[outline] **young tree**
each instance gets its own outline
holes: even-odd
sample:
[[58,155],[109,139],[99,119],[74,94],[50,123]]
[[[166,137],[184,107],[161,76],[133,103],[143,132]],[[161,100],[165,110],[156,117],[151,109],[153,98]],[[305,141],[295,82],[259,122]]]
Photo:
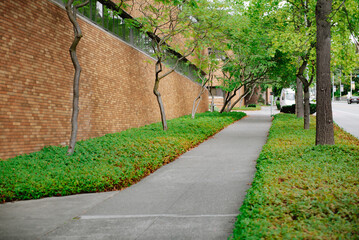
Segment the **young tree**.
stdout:
[[310,54],[310,50],[306,55],[302,61],[302,64],[299,68],[296,77],[301,80],[304,92],[304,129],[309,129],[310,125],[310,97],[309,88],[312,83],[314,79],[314,70],[315,72],[314,64],[312,64],[310,73],[308,73],[309,78],[304,77],[304,73],[308,65],[309,58]]
[[[221,87],[225,92],[224,105],[220,111],[230,111],[238,102],[252,91],[256,85],[262,83],[269,78],[268,74],[274,66],[276,60],[271,49],[271,40],[267,30],[268,28],[265,18],[265,14],[262,9],[249,6],[248,8],[243,10],[245,4],[232,7],[230,26],[228,32],[229,45],[231,50],[226,63],[222,69],[222,76],[219,78],[222,82]],[[232,101],[242,87],[244,91],[235,102]]]
[[[155,78],[153,92],[157,99],[159,105],[161,116],[161,121],[163,126],[163,130],[167,130],[167,123],[164,106],[159,88],[161,80],[163,79],[173,72],[181,62],[191,55],[197,46],[199,41],[206,33],[194,29],[196,25],[196,19],[191,15],[192,9],[196,7],[195,1],[163,1],[142,0],[138,6],[138,10],[142,15],[142,17],[137,18],[135,24],[139,25],[144,33],[146,33],[153,39],[152,43],[153,55],[156,59],[155,68]],[[169,61],[172,62],[172,65],[167,65],[167,69],[164,65]],[[176,54],[175,50],[182,54],[180,55]]]
[[[73,104],[71,122],[71,132],[67,155],[73,155],[76,143],[78,128],[79,102],[79,87],[81,71],[81,67],[79,63],[76,50],[79,43],[83,35],[79,24],[77,20],[77,15],[78,9],[85,7],[89,4],[90,0],[82,1],[68,0],[65,6],[66,11],[69,19],[73,26],[74,35],[74,39],[71,45],[69,50],[71,59],[75,70],[73,82]],[[124,7],[124,2],[129,0],[121,0],[116,6],[112,1],[104,0],[98,0],[102,3],[113,9],[120,12],[122,7]]]
[[82,32],[76,17],[77,9],[87,5],[89,1],[79,4],[73,5],[74,0],[68,0],[66,6],[66,10],[68,17],[71,22],[73,26],[74,34],[74,39],[71,46],[69,50],[70,52],[71,59],[73,63],[75,71],[73,83],[73,109],[71,121],[72,126],[70,139],[68,149],[68,156],[73,154],[76,142],[78,127],[78,122],[77,124],[78,119],[79,109],[79,84],[81,71],[81,67],[78,60],[76,51],[78,43],[79,43],[82,37]]
[[[207,74],[205,75],[202,74],[202,71],[198,71],[197,74],[198,74],[198,78],[201,79],[201,88],[196,98],[194,99],[193,104],[191,117],[194,119],[199,105],[202,98],[202,96],[206,90],[210,93],[208,89],[209,85],[213,82],[214,74],[217,68],[218,61],[215,60],[210,57],[206,57],[206,60],[209,60],[207,64],[209,64],[207,66],[203,64],[201,60],[203,60],[204,56],[199,56],[200,60],[200,64],[197,66],[202,70],[201,66],[205,67],[207,71]],[[212,107],[213,105],[213,96],[212,98],[211,111],[213,111]]]
[[[221,65],[223,65],[223,58],[226,52],[229,50],[228,45],[228,39],[226,33],[228,31],[229,25],[228,20],[230,17],[228,10],[228,4],[222,1],[215,1],[207,1],[201,2],[201,6],[194,13],[194,17],[198,20],[197,24],[196,31],[203,29],[206,31],[206,37],[201,39],[195,52],[195,56],[194,63],[207,74],[203,76],[202,71],[198,71],[198,76],[201,80],[201,88],[198,95],[193,102],[192,115],[192,119],[194,117],[200,102],[202,98],[202,94],[207,90],[211,96],[212,92],[208,90],[209,85],[211,85],[215,76]],[[214,109],[214,99],[212,95],[211,110],[212,112]]]
[[[243,62],[233,61],[233,58],[232,61],[228,61],[222,68],[222,77],[218,77],[221,83],[220,87],[225,93],[224,103],[220,111],[221,113],[225,111],[227,112],[231,111],[238,102],[249,94],[255,88],[256,84],[261,83],[266,77],[267,68],[259,65],[255,66],[248,66]],[[242,87],[246,90],[233,102],[232,101]]]
[[[310,119],[310,94],[309,89],[314,80],[313,68],[311,68],[315,62],[315,51],[313,51],[315,44],[315,30],[313,26],[313,22],[315,18],[314,11],[314,1],[309,1],[293,0],[279,6],[278,1],[272,1],[276,3],[272,8],[273,12],[271,18],[276,19],[277,23],[280,27],[275,26],[276,30],[273,31],[275,38],[274,46],[292,55],[291,61],[296,67],[296,78],[301,81],[296,81],[297,90],[296,91],[296,108],[298,117],[304,117],[304,129],[309,129]],[[304,90],[304,98],[303,100],[302,93]]]

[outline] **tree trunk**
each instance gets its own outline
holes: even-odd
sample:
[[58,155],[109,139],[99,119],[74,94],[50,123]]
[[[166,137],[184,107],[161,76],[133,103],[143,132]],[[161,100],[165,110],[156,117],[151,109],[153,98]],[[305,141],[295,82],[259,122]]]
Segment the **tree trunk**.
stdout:
[[304,129],[309,129],[310,125],[310,99],[309,86],[304,86]]
[[161,59],[159,59],[156,63],[155,69],[156,73],[156,77],[154,86],[153,91],[157,99],[157,101],[159,105],[161,117],[162,127],[163,125],[163,130],[165,131],[168,129],[167,124],[165,113],[165,111],[163,103],[160,92],[159,91],[160,78],[159,75],[161,71],[162,73],[162,68]]
[[161,96],[160,92],[158,90],[159,84],[159,80],[156,79],[155,81],[155,85],[153,91],[156,97],[159,105],[161,116],[161,120],[164,132],[165,131],[168,129],[167,124],[165,113],[164,107]]
[[202,98],[201,96],[202,94],[202,90],[200,93],[196,98],[193,103],[192,112],[192,119],[196,118],[195,117],[195,113],[197,112],[197,110]]
[[316,129],[316,145],[334,145],[334,136],[333,121],[331,99],[331,90],[330,67],[330,60],[331,38],[330,32],[331,28],[330,22],[327,21],[332,9],[332,0],[317,0],[316,11],[317,37],[316,53],[317,57],[316,80],[317,78],[317,106]]
[[235,96],[238,89],[236,89],[233,91],[233,95],[231,92],[227,92],[225,99],[224,104],[220,111],[220,113],[223,113],[224,111],[228,112],[229,108],[229,106],[228,106],[230,103],[233,97]]
[[[255,88],[254,86],[250,95],[247,100],[250,101],[252,98],[256,90],[256,85]],[[246,106],[248,106],[249,105],[246,101]]]
[[218,112],[223,113],[226,108],[227,105],[229,101],[230,96],[230,92],[226,92],[224,99],[223,105],[220,111]]
[[231,106],[229,110],[229,112],[232,110],[237,103],[248,95],[255,87],[251,88],[247,88],[249,89],[243,93]]
[[214,112],[214,97],[212,93],[211,92],[210,90],[209,92],[211,96],[211,101],[210,112]]
[[296,114],[298,118],[303,118],[304,116],[304,109],[303,100],[304,102],[303,95],[303,85],[302,81],[298,78],[297,77],[296,84]]
[[231,107],[230,109],[231,105],[231,100],[229,100],[227,106],[225,110],[225,112],[230,112],[230,111]]
[[69,0],[66,6],[66,10],[68,17],[71,22],[73,26],[74,32],[74,39],[71,46],[69,50],[71,58],[75,71],[73,83],[73,108],[71,120],[71,134],[67,154],[71,156],[74,152],[76,141],[78,129],[79,102],[79,86],[81,70],[81,67],[78,60],[76,50],[78,44],[82,37],[82,33],[79,25],[76,19],[76,14],[77,8],[87,5],[89,1],[76,6],[72,6],[73,0]]
[[202,99],[202,96],[206,87],[206,85],[209,80],[208,78],[206,81],[204,81],[202,85],[199,93],[195,100],[194,99],[192,110],[192,119],[196,118],[195,117],[195,114],[197,111],[199,105]]

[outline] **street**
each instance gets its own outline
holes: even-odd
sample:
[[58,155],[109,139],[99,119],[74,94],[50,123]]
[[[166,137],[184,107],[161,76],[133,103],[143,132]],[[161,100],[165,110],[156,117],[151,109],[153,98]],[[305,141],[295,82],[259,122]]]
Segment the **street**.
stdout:
[[332,105],[334,122],[337,124],[346,131],[350,133],[359,139],[359,104],[348,104],[345,102],[334,102]]

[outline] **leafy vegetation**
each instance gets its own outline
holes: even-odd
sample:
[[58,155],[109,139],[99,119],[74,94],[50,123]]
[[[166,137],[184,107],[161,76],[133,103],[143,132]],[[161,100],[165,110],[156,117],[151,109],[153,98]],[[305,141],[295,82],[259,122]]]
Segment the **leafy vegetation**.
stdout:
[[245,113],[202,113],[194,120],[187,116],[168,121],[170,128],[167,132],[161,131],[161,124],[157,123],[134,129],[130,129],[120,133],[108,134],[102,137],[79,141],[76,152],[71,156],[66,155],[67,147],[53,146],[46,147],[41,151],[16,157],[5,161],[0,161],[0,202],[27,199],[36,199],[49,196],[61,196],[79,193],[105,191],[120,189],[127,187],[149,174],[163,165],[174,160],[178,156],[206,139],[231,123],[243,117]]
[[261,110],[261,105],[251,104],[247,105],[249,106],[238,107],[234,107],[233,110],[241,110],[246,111],[257,110]]
[[[312,123],[309,130],[302,130],[302,120],[298,119],[293,115],[287,114],[277,114],[271,127],[268,139],[257,161],[257,173],[240,211],[233,235],[233,239],[358,239],[359,232],[359,140],[335,126],[335,137],[336,145],[313,146],[315,142],[315,127]],[[313,115],[311,123],[315,122]]]
[[[295,110],[296,106],[294,103],[293,105],[287,106],[283,106],[281,112],[286,113],[295,114]],[[314,114],[316,111],[316,104],[312,104],[308,105],[310,106],[310,114]]]

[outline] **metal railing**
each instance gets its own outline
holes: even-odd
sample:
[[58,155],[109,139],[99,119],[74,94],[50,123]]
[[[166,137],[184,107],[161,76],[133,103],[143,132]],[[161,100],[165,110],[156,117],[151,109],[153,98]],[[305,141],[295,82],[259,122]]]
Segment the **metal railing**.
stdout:
[[[79,14],[91,21],[93,23],[109,32],[117,37],[121,39],[130,45],[140,50],[153,57],[154,53],[152,46],[153,39],[139,29],[128,23],[126,23],[126,18],[133,18],[123,11],[119,12],[109,8],[103,4],[96,0],[90,0],[89,4],[79,9]],[[199,69],[194,65],[190,63],[187,59],[182,59],[176,67],[176,71],[184,75],[193,81],[197,82],[201,82],[198,76]],[[177,57],[176,55],[169,52],[168,61],[166,61],[166,64],[173,67]],[[53,0],[64,6],[68,0]]]

